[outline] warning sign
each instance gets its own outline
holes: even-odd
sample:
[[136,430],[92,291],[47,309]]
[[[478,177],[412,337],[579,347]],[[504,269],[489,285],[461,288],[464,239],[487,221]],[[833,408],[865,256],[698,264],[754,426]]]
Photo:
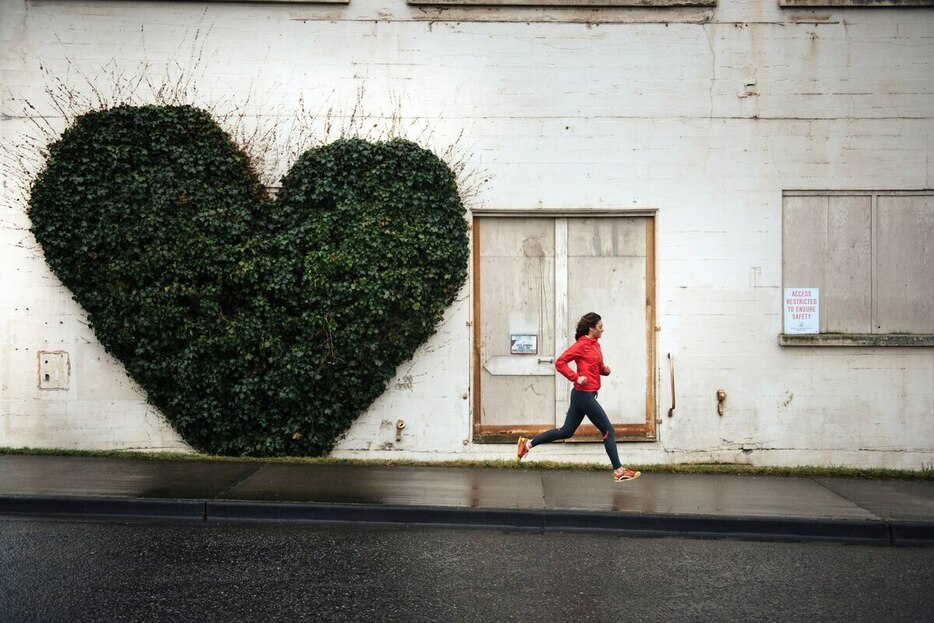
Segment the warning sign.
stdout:
[[785,288],[784,293],[784,334],[819,334],[819,288]]

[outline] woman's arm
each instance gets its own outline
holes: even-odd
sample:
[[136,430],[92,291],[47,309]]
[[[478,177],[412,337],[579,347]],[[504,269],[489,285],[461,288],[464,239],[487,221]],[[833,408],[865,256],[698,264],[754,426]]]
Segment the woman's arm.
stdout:
[[556,370],[566,378],[573,383],[577,382],[579,374],[568,366],[569,362],[577,359],[580,351],[579,343],[576,342],[557,358],[555,365]]

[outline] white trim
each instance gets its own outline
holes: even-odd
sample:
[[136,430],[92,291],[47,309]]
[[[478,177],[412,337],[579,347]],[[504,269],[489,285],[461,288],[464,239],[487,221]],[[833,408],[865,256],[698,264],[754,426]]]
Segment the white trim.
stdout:
[[658,213],[658,208],[649,208],[591,209],[509,209],[479,208],[471,211],[472,217],[481,217],[488,218],[495,217],[550,218],[578,218],[601,217],[653,217]]
[[[553,351],[556,360],[569,343],[568,320],[568,218],[556,218],[554,224],[555,271],[554,297],[555,303],[554,326],[555,346]],[[555,384],[555,425],[559,426],[563,423],[564,415],[568,407],[566,380],[562,375],[554,374]]]

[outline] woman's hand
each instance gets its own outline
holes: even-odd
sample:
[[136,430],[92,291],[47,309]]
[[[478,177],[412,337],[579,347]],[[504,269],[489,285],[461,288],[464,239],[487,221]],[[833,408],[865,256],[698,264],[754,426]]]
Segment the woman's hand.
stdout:
[[608,376],[611,374],[611,370],[609,366],[604,365],[600,373],[604,376]]
[[587,377],[583,375],[582,375],[577,378],[577,384],[581,385],[585,385],[587,382]]

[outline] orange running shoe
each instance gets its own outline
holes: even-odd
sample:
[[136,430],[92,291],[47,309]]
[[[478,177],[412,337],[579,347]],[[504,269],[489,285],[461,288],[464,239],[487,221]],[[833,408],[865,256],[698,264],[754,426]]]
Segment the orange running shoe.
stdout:
[[613,477],[615,482],[621,482],[633,480],[641,476],[641,471],[634,471],[624,467],[619,468],[621,469],[613,471]]
[[528,454],[529,450],[527,444],[527,438],[523,437],[519,437],[517,444],[517,456],[516,461],[519,462]]

